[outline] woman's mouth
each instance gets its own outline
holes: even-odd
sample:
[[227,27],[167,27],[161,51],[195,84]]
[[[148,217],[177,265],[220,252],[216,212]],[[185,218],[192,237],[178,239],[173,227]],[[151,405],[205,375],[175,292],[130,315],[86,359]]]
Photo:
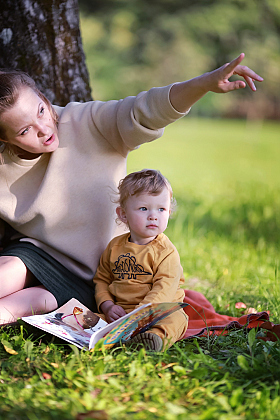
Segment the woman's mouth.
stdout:
[[49,145],[53,143],[55,139],[55,135],[53,133],[44,143],[44,145]]

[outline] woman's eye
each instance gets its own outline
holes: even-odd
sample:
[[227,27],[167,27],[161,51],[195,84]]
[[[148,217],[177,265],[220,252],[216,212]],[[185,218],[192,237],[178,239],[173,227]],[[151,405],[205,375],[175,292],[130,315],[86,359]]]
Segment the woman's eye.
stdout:
[[23,130],[20,135],[25,135],[29,130],[29,128],[27,128]]
[[40,114],[42,114],[43,116],[45,109],[45,108],[43,105],[40,110]]

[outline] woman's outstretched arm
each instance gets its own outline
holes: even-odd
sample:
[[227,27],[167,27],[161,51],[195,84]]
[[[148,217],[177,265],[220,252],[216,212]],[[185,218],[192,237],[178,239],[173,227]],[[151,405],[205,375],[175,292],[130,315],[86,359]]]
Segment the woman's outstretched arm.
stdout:
[[[240,65],[246,54],[242,53],[234,60],[211,72],[206,73],[193,79],[179,83],[173,85],[170,91],[170,100],[174,108],[178,111],[184,113],[188,111],[193,104],[203,97],[206,93],[211,91],[217,93],[225,93],[239,89],[245,88],[247,82],[248,85],[254,92],[256,89],[254,81],[262,82],[263,78],[246,66]],[[245,81],[241,80],[231,81],[229,79],[234,73],[244,78]]]

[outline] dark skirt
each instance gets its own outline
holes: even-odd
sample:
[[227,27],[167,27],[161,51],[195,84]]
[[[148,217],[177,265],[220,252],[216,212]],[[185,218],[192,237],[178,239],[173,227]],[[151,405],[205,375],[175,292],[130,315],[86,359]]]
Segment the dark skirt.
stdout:
[[49,291],[53,294],[57,301],[59,307],[66,303],[70,298],[75,298],[94,312],[97,312],[97,308],[94,295],[94,286],[86,283],[83,279],[77,276],[66,268],[59,262],[44,251],[30,242],[17,241],[8,245],[5,249],[0,252],[0,256],[15,256],[21,259],[22,261],[39,282]]

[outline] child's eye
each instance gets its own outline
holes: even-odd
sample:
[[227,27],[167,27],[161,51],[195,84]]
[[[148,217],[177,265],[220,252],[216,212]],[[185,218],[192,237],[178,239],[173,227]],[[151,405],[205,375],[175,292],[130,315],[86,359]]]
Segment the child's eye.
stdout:
[[139,210],[143,211],[147,211],[147,208],[145,207],[140,207]]
[[165,211],[165,208],[159,208],[160,213],[161,212]]

